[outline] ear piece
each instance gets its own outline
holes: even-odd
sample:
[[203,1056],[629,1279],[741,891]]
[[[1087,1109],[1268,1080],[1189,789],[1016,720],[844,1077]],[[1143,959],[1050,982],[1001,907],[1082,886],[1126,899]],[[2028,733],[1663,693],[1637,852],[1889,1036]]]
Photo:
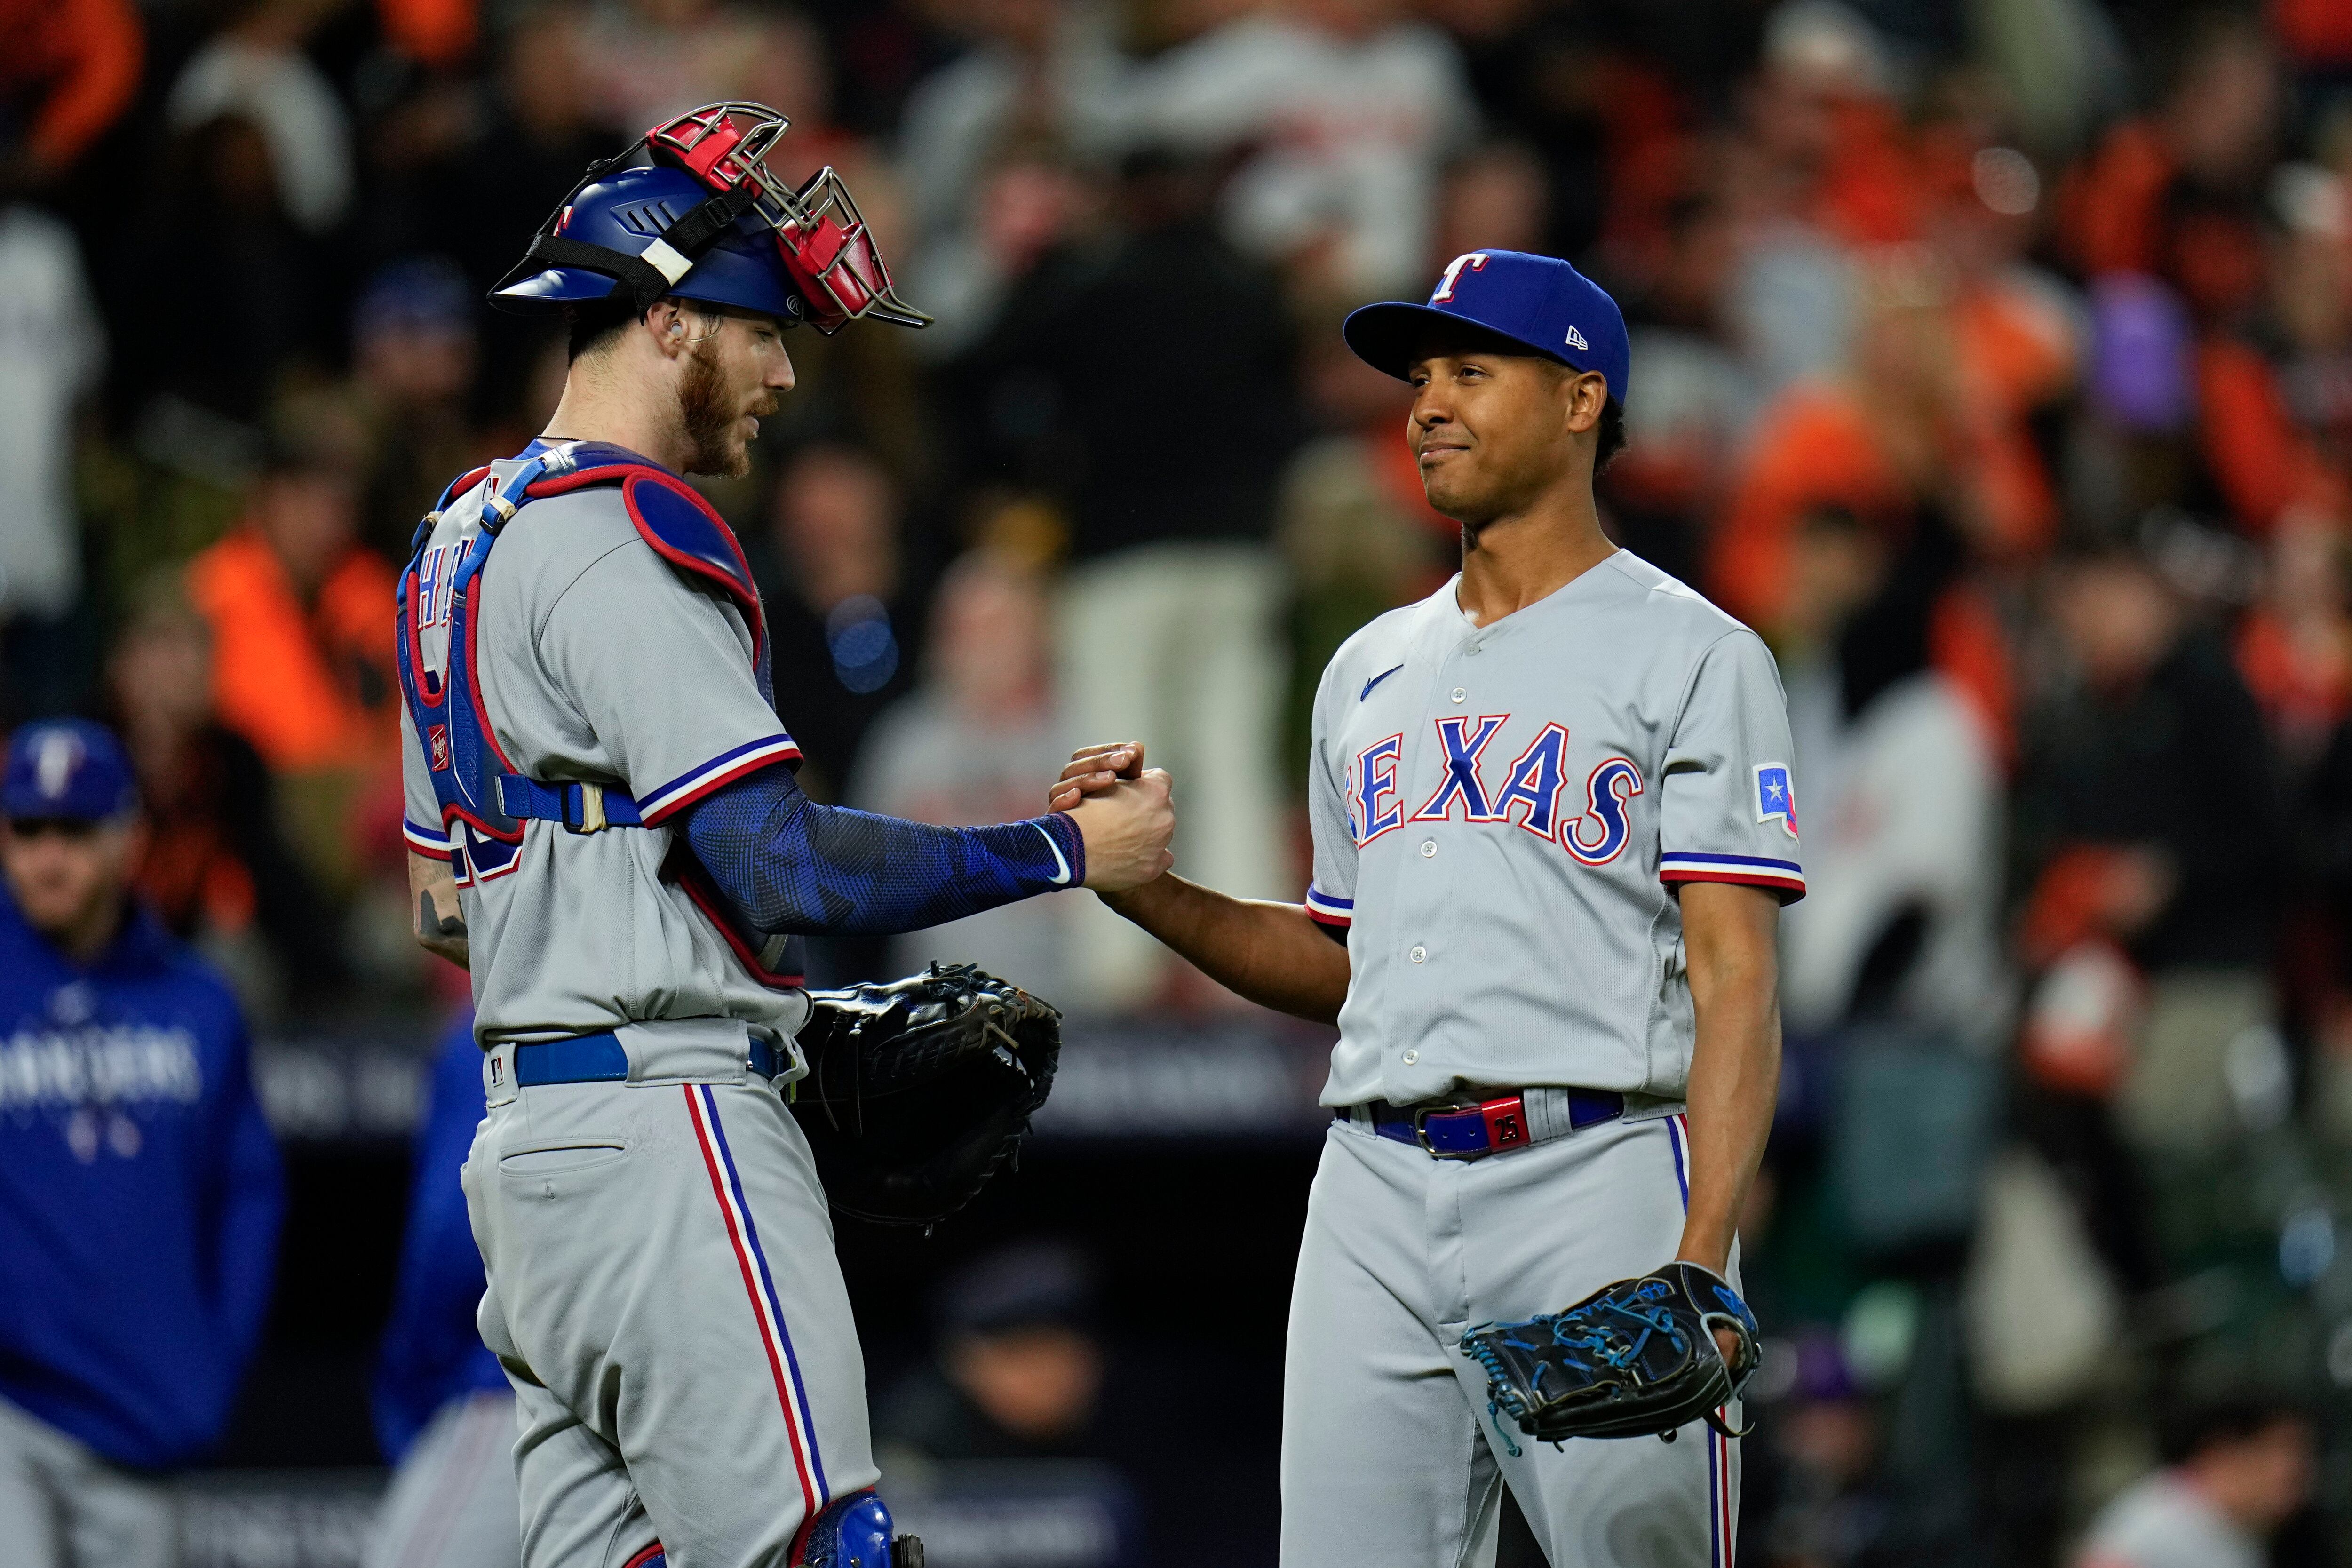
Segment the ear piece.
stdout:
[[684,330],[682,323],[674,321],[670,324],[668,330],[670,335],[674,337],[683,337]]

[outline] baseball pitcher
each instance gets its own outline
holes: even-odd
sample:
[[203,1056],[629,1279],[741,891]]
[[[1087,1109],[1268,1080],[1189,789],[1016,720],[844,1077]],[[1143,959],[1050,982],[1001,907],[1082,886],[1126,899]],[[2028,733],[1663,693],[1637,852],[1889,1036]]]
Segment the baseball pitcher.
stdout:
[[[1381,616],[1339,649],[1323,677],[1311,723],[1313,879],[1300,905],[1241,901],[1167,875],[1105,900],[1234,991],[1341,1030],[1322,1098],[1334,1115],[1311,1197],[1292,1305],[1286,1375],[1281,1559],[1287,1568],[1417,1568],[1465,1562],[1507,1483],[1556,1568],[1729,1568],[1738,1492],[1737,1391],[1755,1364],[1755,1323],[1738,1296],[1735,1225],[1772,1117],[1779,1058],[1774,942],[1779,906],[1802,894],[1790,735],[1775,663],[1754,633],[1602,534],[1591,479],[1622,440],[1628,340],[1614,301],[1561,260],[1495,249],[1454,259],[1425,302],[1369,305],[1345,325],[1352,350],[1414,391],[1407,434],[1433,507],[1462,524],[1463,570],[1428,600]],[[1052,795],[1065,806],[1134,776],[1144,749],[1129,742],[1079,752]]]

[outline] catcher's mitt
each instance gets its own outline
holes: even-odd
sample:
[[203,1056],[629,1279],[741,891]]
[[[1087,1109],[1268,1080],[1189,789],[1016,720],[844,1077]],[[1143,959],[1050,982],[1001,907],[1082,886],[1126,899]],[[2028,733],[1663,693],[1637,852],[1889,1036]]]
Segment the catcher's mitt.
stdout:
[[932,963],[925,973],[890,983],[811,994],[815,1011],[798,1037],[810,1070],[793,1088],[793,1108],[811,1145],[831,1206],[855,1217],[887,1224],[929,1225],[964,1206],[1026,1137],[1030,1118],[1047,1098],[1059,1055],[1059,1013],[1055,1008],[972,965]]
[[[1649,1276],[1613,1283],[1563,1311],[1517,1322],[1481,1325],[1465,1331],[1458,1347],[1488,1373],[1490,1415],[1510,1415],[1525,1435],[1548,1443],[1573,1437],[1623,1437],[1654,1435],[1672,1442],[1678,1428],[1696,1419],[1732,1437],[1720,1412],[1745,1385],[1759,1362],[1758,1326],[1750,1310],[1726,1281],[1700,1265],[1676,1261]],[[1739,1342],[1736,1364],[1727,1364],[1713,1331],[1718,1326],[1731,1329]]]

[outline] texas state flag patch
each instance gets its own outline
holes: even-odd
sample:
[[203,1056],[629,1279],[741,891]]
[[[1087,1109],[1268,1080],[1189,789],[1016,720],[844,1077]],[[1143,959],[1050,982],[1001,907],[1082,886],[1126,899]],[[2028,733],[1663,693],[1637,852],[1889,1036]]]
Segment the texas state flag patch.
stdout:
[[1799,830],[1790,770],[1785,763],[1758,764],[1754,769],[1758,824],[1777,820],[1780,821],[1790,837],[1798,837]]

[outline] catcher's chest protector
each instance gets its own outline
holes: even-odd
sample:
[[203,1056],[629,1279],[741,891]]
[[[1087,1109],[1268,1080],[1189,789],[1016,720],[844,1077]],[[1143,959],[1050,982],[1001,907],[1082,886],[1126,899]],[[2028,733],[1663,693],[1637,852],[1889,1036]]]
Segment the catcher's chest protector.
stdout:
[[[516,869],[528,817],[557,821],[571,832],[643,828],[636,804],[618,783],[592,790],[529,778],[500,749],[482,699],[476,661],[483,573],[502,533],[532,500],[594,487],[615,487],[640,537],[672,566],[705,582],[735,604],[752,632],[754,669],[761,695],[772,706],[773,689],[762,606],[740,544],[723,519],[680,478],[621,448],[578,441],[533,451],[500,483],[488,467],[459,476],[418,529],[412,559],[401,579],[396,616],[399,676],[450,844],[452,870],[461,888]],[[755,974],[774,986],[798,986],[804,973],[802,939],[770,935],[743,925],[694,861],[680,833],[667,867]],[[458,521],[469,507],[478,510],[478,520]]]

